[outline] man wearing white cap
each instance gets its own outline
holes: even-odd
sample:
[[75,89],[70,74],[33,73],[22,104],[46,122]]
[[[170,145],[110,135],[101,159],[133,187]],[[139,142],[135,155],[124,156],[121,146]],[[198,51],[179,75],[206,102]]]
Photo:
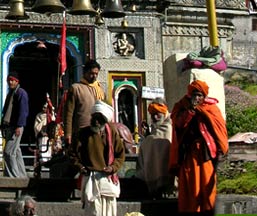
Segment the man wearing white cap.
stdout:
[[90,216],[117,216],[117,206],[116,199],[119,195],[119,185],[117,172],[123,164],[125,159],[125,148],[117,131],[111,121],[113,117],[113,108],[107,104],[99,100],[98,99],[93,107],[91,114],[91,122],[90,126],[80,129],[79,135],[80,147],[77,160],[83,165],[82,169],[84,174],[82,182],[84,183],[82,187],[82,201],[85,208],[85,215]]

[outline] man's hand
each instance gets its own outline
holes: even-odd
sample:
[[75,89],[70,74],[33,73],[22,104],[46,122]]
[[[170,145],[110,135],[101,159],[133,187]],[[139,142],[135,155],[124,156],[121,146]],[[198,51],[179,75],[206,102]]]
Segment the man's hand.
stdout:
[[15,136],[18,136],[16,137],[20,136],[21,132],[21,128],[19,127],[15,129]]
[[81,167],[80,169],[80,173],[83,174],[85,174],[85,176],[88,172],[85,167]]
[[113,172],[113,170],[112,166],[106,166],[108,167],[104,167],[103,170],[105,173],[109,174]]
[[70,145],[72,140],[71,137],[72,136],[67,136],[65,139],[65,143]]

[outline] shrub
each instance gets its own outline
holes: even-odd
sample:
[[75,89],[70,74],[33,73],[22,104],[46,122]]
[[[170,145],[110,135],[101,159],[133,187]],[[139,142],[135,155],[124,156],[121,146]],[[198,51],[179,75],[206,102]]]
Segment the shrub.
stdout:
[[237,165],[239,166],[224,166],[218,170],[217,174],[218,178],[218,182],[217,187],[218,193],[229,194],[241,194],[256,195],[257,193],[257,166],[256,162],[246,162],[242,163]]
[[257,132],[257,124],[255,123],[257,120],[257,97],[250,94],[240,89],[239,87],[226,85],[225,87],[226,105],[226,118],[228,134],[229,137],[234,135],[239,132]]

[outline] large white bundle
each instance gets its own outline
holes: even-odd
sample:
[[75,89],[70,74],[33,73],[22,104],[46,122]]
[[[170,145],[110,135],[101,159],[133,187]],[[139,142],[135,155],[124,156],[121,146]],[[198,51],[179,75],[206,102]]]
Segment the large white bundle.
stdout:
[[208,84],[209,88],[209,92],[208,96],[218,99],[219,103],[217,104],[221,111],[224,118],[225,118],[225,99],[224,82],[224,78],[218,73],[211,69],[200,69],[194,68],[183,71],[182,72],[183,64],[182,58],[183,60],[187,55],[185,52],[180,54],[176,54],[169,57],[166,61],[164,65],[164,84],[166,96],[166,99],[170,109],[173,107],[176,102],[184,96],[187,92],[187,87],[192,81],[196,80],[200,80],[204,81]]

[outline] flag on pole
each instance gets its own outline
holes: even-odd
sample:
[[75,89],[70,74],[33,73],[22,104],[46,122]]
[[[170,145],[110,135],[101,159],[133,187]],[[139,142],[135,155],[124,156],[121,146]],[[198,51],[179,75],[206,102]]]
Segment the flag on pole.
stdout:
[[59,56],[58,58],[59,62],[59,66],[60,80],[59,87],[63,89],[62,78],[65,74],[66,68],[67,68],[66,55],[66,14],[64,10],[63,15],[63,23],[61,31],[60,45]]
[[66,101],[67,97],[67,90],[64,91],[64,92],[59,106],[57,112],[56,120],[55,120],[57,124],[59,124],[63,122],[63,118],[62,114],[63,116],[64,105]]
[[46,93],[47,109],[47,124],[48,124],[53,121],[55,121],[55,109],[50,98],[49,94],[47,93]]

